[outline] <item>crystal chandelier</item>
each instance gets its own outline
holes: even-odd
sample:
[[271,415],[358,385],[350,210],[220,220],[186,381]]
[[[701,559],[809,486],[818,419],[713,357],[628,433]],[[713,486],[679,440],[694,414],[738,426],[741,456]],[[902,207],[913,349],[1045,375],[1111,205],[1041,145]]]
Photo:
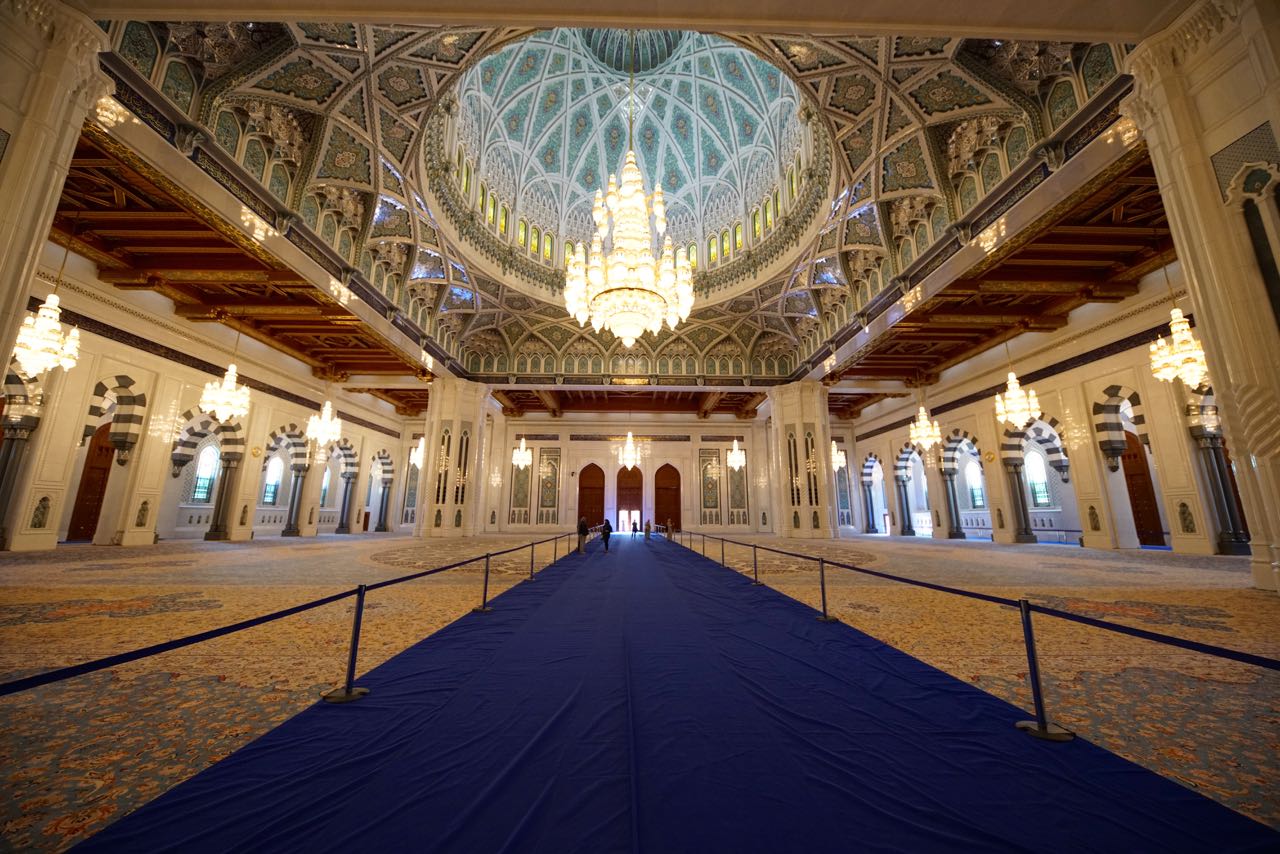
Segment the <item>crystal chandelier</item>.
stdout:
[[638,465],[640,457],[639,451],[634,440],[632,432],[628,431],[625,442],[619,453],[619,459],[622,466],[628,469],[633,469]]
[[837,471],[843,468],[847,465],[847,456],[846,452],[838,447],[836,442],[832,439],[831,446],[831,462],[833,471]]
[[324,447],[339,440],[341,436],[342,422],[340,418],[334,417],[331,401],[326,400],[319,415],[314,414],[309,417],[305,433],[307,439],[314,442],[320,447]]
[[916,418],[909,426],[909,438],[911,443],[925,449],[941,443],[942,439],[939,426],[936,420],[930,420],[929,413],[926,407],[922,392],[921,401]]
[[1006,422],[1017,429],[1023,428],[1033,420],[1040,417],[1041,413],[1036,392],[1031,389],[1023,390],[1016,374],[1012,368],[1012,363],[1007,340],[1005,344],[1006,354],[1010,369],[1007,376],[1007,387],[1003,394],[999,393],[995,394],[995,407],[998,420]]
[[[1191,331],[1189,322],[1185,318],[1182,311],[1176,305],[1171,309],[1170,340],[1161,337],[1150,345],[1150,358],[1152,374],[1159,380],[1169,382],[1178,377],[1188,388],[1195,389],[1207,381],[1208,373],[1204,350]],[[1164,271],[1166,285],[1169,289],[1171,298],[1173,294],[1166,267]]]
[[27,315],[18,333],[13,354],[23,372],[30,377],[35,377],[57,366],[69,371],[78,361],[80,336],[78,328],[73,327],[69,332],[64,333],[60,318],[59,298],[56,292],[58,286],[62,281],[70,249],[70,243],[68,239],[60,269],[54,285],[54,290],[39,307],[35,315]]
[[529,467],[532,462],[533,454],[532,449],[526,448],[526,439],[521,436],[519,446],[512,451],[512,465],[518,469],[522,470]]
[[746,460],[746,454],[744,450],[739,447],[737,438],[734,438],[731,449],[726,453],[726,461],[729,468],[734,471],[739,471],[745,466]]
[[211,381],[205,384],[204,390],[198,405],[201,411],[211,414],[220,421],[226,423],[242,418],[248,414],[250,402],[250,393],[247,385],[237,385],[237,367],[234,361],[235,354],[238,350],[239,332],[237,331],[236,345],[233,351],[233,360],[229,365],[221,381]]
[[[589,258],[582,244],[577,245],[567,263],[564,297],[566,309],[584,327],[589,319],[595,332],[608,328],[628,348],[646,331],[658,333],[665,321],[670,328],[687,319],[693,305],[692,272],[688,258],[675,252],[670,236],[666,232],[665,206],[661,186],[656,186],[651,199],[645,196],[643,178],[631,143],[634,78],[634,33],[632,37],[633,65],[629,105],[628,149],[619,182],[610,174],[607,196],[597,191],[592,213],[595,226]],[[610,237],[610,251],[604,251],[605,237]],[[655,242],[661,245],[656,258],[653,249]]]

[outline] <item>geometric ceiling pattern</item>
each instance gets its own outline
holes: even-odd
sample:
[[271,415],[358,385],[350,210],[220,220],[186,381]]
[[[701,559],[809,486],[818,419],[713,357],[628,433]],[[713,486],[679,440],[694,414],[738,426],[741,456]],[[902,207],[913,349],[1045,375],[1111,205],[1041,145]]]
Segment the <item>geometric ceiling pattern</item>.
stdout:
[[[650,31],[637,36],[637,148],[650,189],[656,179],[666,184],[672,229],[681,216],[708,225],[723,197],[737,216],[766,173],[774,182],[806,116],[823,123],[838,183],[817,236],[788,248],[784,269],[701,300],[681,329],[642,337],[634,350],[656,370],[663,351],[692,353],[700,376],[726,357],[732,375],[773,377],[764,359],[786,353],[793,367],[843,326],[855,325],[867,297],[883,290],[986,193],[1118,72],[1123,51],[1115,45],[909,37],[849,37]],[[516,206],[537,196],[571,237],[592,183],[613,171],[625,143],[626,83],[633,56],[628,35],[619,31],[350,24],[150,24],[160,34],[161,53],[190,59],[194,79],[173,81],[152,58],[152,84],[209,129],[228,105],[270,104],[294,170],[284,202],[297,212],[321,187],[359,194],[365,215],[354,250],[377,252],[399,242],[408,251],[376,255],[401,260],[402,298],[429,305],[429,312],[412,316],[467,366],[503,352],[512,367],[521,349],[544,348],[562,368],[571,352],[599,351],[607,363],[619,354],[619,342],[577,327],[560,306],[474,272],[466,248],[451,245],[441,232],[422,153],[427,127],[438,105],[458,99],[453,118],[494,186]],[[142,48],[115,30],[117,51],[137,67]],[[571,137],[581,117],[589,130],[578,144]],[[982,152],[995,148],[1001,154],[989,171]]]
[[[638,31],[633,46],[624,30],[559,29],[534,34],[483,59],[463,74],[456,91],[455,133],[475,165],[476,178],[513,207],[512,212],[573,241],[589,239],[594,227],[591,216],[593,198],[620,169],[629,144],[635,149],[648,191],[662,184],[670,233],[678,245],[700,240],[746,218],[750,207],[780,186],[802,140],[803,124],[797,121],[799,94],[781,70],[726,39],[691,31]],[[634,59],[634,86],[628,82]]]

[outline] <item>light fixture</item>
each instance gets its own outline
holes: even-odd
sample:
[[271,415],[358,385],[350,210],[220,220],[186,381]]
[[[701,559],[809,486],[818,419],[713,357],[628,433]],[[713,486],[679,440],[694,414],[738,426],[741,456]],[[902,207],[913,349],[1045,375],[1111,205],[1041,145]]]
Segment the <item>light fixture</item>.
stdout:
[[746,460],[746,454],[744,450],[740,448],[736,436],[733,441],[731,449],[726,454],[726,461],[729,468],[734,471],[739,471],[745,466]]
[[924,396],[922,391],[920,404],[916,418],[909,426],[909,439],[911,443],[925,449],[941,443],[942,439],[939,425],[936,420],[930,420],[930,414],[925,405]]
[[512,454],[512,465],[518,469],[522,470],[529,467],[532,462],[533,454],[532,449],[526,448],[526,439],[522,436],[518,447],[513,449]]
[[[1004,394],[996,393],[995,398],[996,415],[998,419],[1020,429],[1042,414],[1035,391],[1031,389],[1023,390],[1013,369],[1010,358],[1010,369],[1007,376],[1007,386]],[[1006,341],[1006,353],[1008,358],[1008,345]]]
[[56,290],[61,283],[70,250],[70,237],[68,237],[61,266],[54,283],[54,289],[37,310],[36,314],[26,316],[18,333],[13,354],[23,372],[30,377],[35,377],[55,367],[71,370],[78,361],[80,337],[78,327],[74,327],[68,332],[64,332],[60,319],[60,301]]
[[[566,309],[584,327],[589,319],[595,332],[608,328],[628,348],[646,331],[659,333],[664,322],[673,329],[688,317],[694,303],[691,266],[687,257],[676,253],[666,227],[665,207],[661,185],[656,186],[651,199],[645,196],[643,179],[632,144],[634,93],[634,32],[631,37],[632,67],[628,98],[628,148],[619,183],[614,175],[609,176],[607,195],[597,191],[593,209],[594,231],[589,258],[580,242],[567,262],[564,296]],[[606,236],[611,240],[608,252],[603,248]],[[653,246],[655,241],[661,245],[655,258]]]
[[1185,318],[1182,311],[1178,309],[1165,265],[1164,270],[1165,283],[1175,304],[1171,311],[1170,340],[1160,337],[1150,345],[1150,358],[1152,374],[1159,380],[1169,382],[1178,377],[1188,388],[1195,389],[1207,381],[1208,371],[1204,350],[1191,331],[1189,322]]
[[638,465],[640,456],[639,451],[634,440],[632,432],[628,431],[625,442],[619,453],[619,460],[621,465],[628,469],[633,469]]
[[309,417],[305,433],[306,438],[314,443],[319,447],[326,447],[330,444],[338,441],[341,437],[342,425],[341,419],[334,416],[331,402],[326,399],[319,415],[314,414]]
[[425,436],[420,436],[418,442],[410,453],[409,460],[410,464],[421,471],[425,455]]
[[831,460],[833,471],[838,471],[847,465],[847,456],[846,452],[838,447],[836,442],[832,439],[831,446]]
[[221,381],[211,381],[206,384],[198,405],[200,410],[210,414],[223,423],[228,423],[247,416],[250,405],[250,392],[247,385],[237,385],[237,367],[234,360],[238,350],[239,330],[237,330],[236,344],[233,350],[233,360],[229,365]]

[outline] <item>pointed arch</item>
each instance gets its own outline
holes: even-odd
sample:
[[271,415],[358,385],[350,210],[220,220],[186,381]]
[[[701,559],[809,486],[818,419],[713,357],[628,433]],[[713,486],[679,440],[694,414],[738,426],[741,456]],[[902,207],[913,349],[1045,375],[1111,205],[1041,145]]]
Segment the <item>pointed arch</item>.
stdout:
[[94,434],[107,407],[108,394],[115,395],[115,411],[112,418],[109,439],[111,443],[122,454],[117,458],[123,465],[128,453],[141,437],[147,403],[145,394],[138,390],[138,385],[133,378],[126,375],[118,375],[102,379],[96,383],[88,410],[88,417],[82,436],[81,445],[85,444]]
[[1126,400],[1130,405],[1132,422],[1139,440],[1146,446],[1150,445],[1139,393],[1123,385],[1111,385],[1104,389],[1092,405],[1093,423],[1099,446],[1106,460],[1116,459],[1124,453],[1127,445],[1121,409]]

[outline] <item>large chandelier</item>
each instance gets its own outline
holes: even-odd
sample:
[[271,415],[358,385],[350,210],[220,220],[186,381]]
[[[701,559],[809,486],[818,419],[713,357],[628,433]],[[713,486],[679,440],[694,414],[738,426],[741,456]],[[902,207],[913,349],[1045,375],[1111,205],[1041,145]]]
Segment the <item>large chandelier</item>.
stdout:
[[532,462],[533,454],[532,449],[526,448],[526,439],[521,436],[519,446],[513,449],[512,454],[512,465],[518,469],[522,470],[529,467]]
[[744,450],[739,447],[737,438],[734,438],[731,449],[726,453],[726,461],[729,468],[734,471],[739,471],[745,466],[746,460],[746,454]]
[[941,433],[937,420],[930,420],[930,414],[925,405],[925,398],[922,390],[919,409],[916,418],[909,426],[909,439],[911,443],[923,449],[927,449],[941,442]]
[[621,465],[628,469],[634,469],[638,464],[640,460],[640,454],[631,431],[628,431],[625,442],[619,453],[619,460]]
[[325,447],[341,439],[342,423],[341,419],[334,416],[331,402],[326,400],[319,415],[314,414],[309,417],[305,433],[306,438],[314,442],[320,447]]
[[1026,390],[1022,389],[1016,373],[1008,372],[1006,392],[995,394],[995,403],[997,418],[1017,428],[1025,427],[1032,420],[1039,417],[1041,413],[1036,392],[1030,389]]
[[838,471],[847,465],[847,456],[846,452],[838,447],[836,442],[832,439],[831,446],[831,463],[834,471]]
[[[628,148],[619,183],[614,175],[610,175],[607,195],[597,191],[593,209],[594,230],[589,257],[580,243],[566,263],[565,308],[584,327],[589,319],[595,332],[608,328],[628,348],[646,331],[659,333],[664,322],[672,329],[688,317],[694,302],[691,267],[688,258],[676,253],[666,229],[665,207],[661,185],[656,186],[652,198],[645,196],[643,179],[631,141],[634,76],[634,37],[632,33],[632,68],[629,107]],[[611,240],[608,252],[603,248],[606,237]],[[661,245],[655,258],[654,243]]]
[[[1182,311],[1176,305],[1171,309],[1170,340],[1160,337],[1150,345],[1150,358],[1152,374],[1159,380],[1169,382],[1178,377],[1188,388],[1195,389],[1207,381],[1208,371],[1204,350],[1191,331],[1189,322],[1185,318]],[[1176,300],[1169,280],[1167,266],[1163,268],[1166,286],[1169,290],[1171,299]]]
[[250,400],[250,391],[246,385],[237,385],[237,367],[234,362],[229,364],[221,381],[211,381],[205,384],[204,390],[199,402],[199,409],[212,415],[221,422],[227,423],[246,416],[249,410]]
[[23,372],[30,377],[35,377],[57,366],[69,371],[78,361],[80,336],[78,328],[74,327],[68,332],[64,333],[60,318],[59,298],[56,292],[58,286],[62,281],[70,250],[70,240],[64,248],[64,256],[54,284],[54,290],[39,307],[35,315],[27,315],[18,333],[13,354]]

